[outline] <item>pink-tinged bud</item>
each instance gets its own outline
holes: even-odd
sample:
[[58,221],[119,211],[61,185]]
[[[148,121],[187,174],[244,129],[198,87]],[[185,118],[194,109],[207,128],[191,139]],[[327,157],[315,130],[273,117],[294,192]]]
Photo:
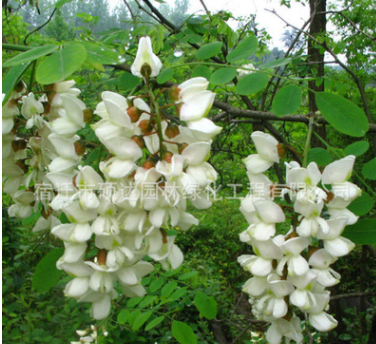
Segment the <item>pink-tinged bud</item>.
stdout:
[[132,123],[136,123],[139,119],[142,113],[139,109],[134,106],[131,107],[127,109],[127,113],[130,118]]
[[174,154],[168,151],[164,153],[163,158],[162,160],[168,162],[166,163],[171,163],[173,155]]
[[180,134],[180,131],[178,126],[174,124],[169,124],[166,129],[165,132],[166,136],[170,139],[174,138]]
[[141,130],[142,133],[145,134],[149,133],[153,130],[154,124],[151,120],[143,120],[141,121],[140,121],[139,125],[138,125]]
[[183,154],[181,153],[185,150],[184,149],[188,147],[188,144],[186,143],[182,143],[178,145],[178,148],[179,154]]
[[142,137],[135,135],[131,137],[131,140],[135,142],[141,149],[144,147],[144,143]]
[[151,168],[155,167],[155,165],[151,160],[147,160],[143,163],[142,167],[147,170],[151,169]]
[[282,158],[286,156],[286,147],[283,143],[279,143],[277,146],[278,155],[281,159]]
[[101,265],[106,265],[107,251],[102,249],[98,251],[97,257],[98,263],[101,267]]

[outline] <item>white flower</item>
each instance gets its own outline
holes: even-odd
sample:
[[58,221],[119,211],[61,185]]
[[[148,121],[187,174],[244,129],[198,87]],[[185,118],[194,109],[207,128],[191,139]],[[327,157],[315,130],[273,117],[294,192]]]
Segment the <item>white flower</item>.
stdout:
[[143,74],[142,68],[146,65],[151,69],[150,77],[154,77],[158,75],[162,66],[160,59],[153,53],[151,41],[150,37],[141,37],[138,48],[137,52],[136,57],[131,67],[132,74],[141,78],[146,77]]
[[277,344],[281,343],[282,338],[285,337],[289,340],[293,340],[297,343],[302,343],[303,339],[302,329],[300,323],[300,319],[294,315],[292,319],[288,321],[284,319],[277,319],[273,321],[266,334],[266,338],[269,344]]
[[275,138],[268,134],[258,131],[251,133],[251,137],[256,147],[258,154],[251,155],[244,159],[244,163],[246,164],[247,170],[254,174],[262,173],[272,166],[274,162],[279,163],[278,147],[278,142]]
[[29,93],[28,96],[23,96],[22,98],[22,102],[23,104],[21,108],[21,113],[24,117],[24,118],[28,120],[26,125],[26,129],[29,129],[34,125],[39,128],[42,128],[43,124],[43,120],[39,115],[44,112],[44,108],[42,103],[39,101],[35,100],[35,97],[33,93]]

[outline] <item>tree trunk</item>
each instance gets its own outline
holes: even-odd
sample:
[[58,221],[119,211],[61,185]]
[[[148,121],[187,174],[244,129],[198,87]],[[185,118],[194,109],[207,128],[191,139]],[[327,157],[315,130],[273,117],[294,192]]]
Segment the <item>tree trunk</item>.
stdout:
[[[309,31],[311,36],[315,37],[326,32],[326,13],[322,13],[326,11],[326,0],[310,0],[310,14],[312,19]],[[312,39],[308,38],[308,62],[311,67],[311,75],[319,78],[324,78],[324,53],[320,51],[316,44]],[[321,83],[320,83],[315,80],[309,81],[308,85],[311,90],[319,92],[323,92],[325,88],[323,79]],[[315,93],[311,91],[308,92],[309,106],[309,112],[315,112],[318,110],[315,98]],[[315,128],[315,130],[325,141],[326,135],[325,125],[320,126]],[[313,134],[312,141],[312,147],[322,147],[323,145]]]

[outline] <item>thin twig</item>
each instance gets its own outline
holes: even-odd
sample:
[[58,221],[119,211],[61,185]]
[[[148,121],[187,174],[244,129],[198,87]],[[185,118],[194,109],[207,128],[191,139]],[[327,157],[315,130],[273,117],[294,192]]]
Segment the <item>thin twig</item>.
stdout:
[[[278,117],[274,114],[270,112],[253,110],[248,110],[235,107],[227,103],[221,101],[215,100],[213,106],[224,111],[211,119],[215,122],[219,122],[231,115],[230,119],[242,118],[251,119],[255,119],[271,121],[293,122],[297,122],[309,124],[309,118],[307,117],[314,114],[307,113],[309,114],[300,114]],[[121,64],[117,65],[106,65],[106,67],[110,67],[119,70],[130,72],[130,66],[126,64]],[[318,124],[328,124],[324,117],[319,116],[314,120]],[[370,132],[376,133],[376,124],[370,124],[369,131]],[[170,87],[175,84],[171,82],[167,82],[162,85],[158,85],[161,87]]]
[[375,296],[376,294],[376,292],[374,291],[369,291],[367,292],[358,292],[343,294],[334,295],[330,297],[330,301],[334,301],[335,300],[349,298],[358,297],[371,296]]
[[200,0],[200,1],[204,8],[208,16],[210,16],[210,13],[207,7],[206,6],[205,2],[202,0]]
[[24,44],[27,45],[27,40],[29,36],[38,31],[48,24],[52,19],[57,9],[57,7],[55,7],[49,18],[45,23],[38,27],[34,30],[32,31],[28,34],[26,36],[24,40]]
[[128,9],[128,10],[130,13],[131,17],[134,22],[136,21],[136,17],[133,12],[130,6],[126,0],[123,0],[124,3]]

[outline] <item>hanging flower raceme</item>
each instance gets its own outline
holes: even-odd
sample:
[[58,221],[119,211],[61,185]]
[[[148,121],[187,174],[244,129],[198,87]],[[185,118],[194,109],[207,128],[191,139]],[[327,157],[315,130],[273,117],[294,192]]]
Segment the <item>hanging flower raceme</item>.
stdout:
[[[211,140],[222,129],[205,117],[214,102],[214,93],[208,90],[208,81],[203,78],[194,78],[166,91],[168,96],[178,89],[180,93],[173,103],[161,106],[157,103],[165,97],[155,96],[151,87],[151,78],[159,74],[163,64],[153,52],[150,37],[143,37],[140,41],[135,61],[131,67],[132,73],[145,80],[146,94],[127,97],[108,91],[103,92],[94,113],[101,119],[89,125],[93,114],[78,97],[80,93],[72,80],[45,86],[45,93],[37,100],[32,92],[27,95],[15,94],[3,109],[4,144],[3,149],[6,180],[5,189],[11,191],[14,204],[9,209],[9,215],[25,218],[42,205],[42,215],[33,230],[50,229],[53,235],[63,241],[65,250],[56,267],[74,277],[65,287],[64,294],[79,301],[92,303],[91,314],[94,319],[104,319],[110,314],[112,302],[120,292],[127,297],[139,297],[147,293],[140,280],[154,270],[154,265],[144,259],[145,255],[160,263],[166,269],[177,269],[185,258],[175,242],[176,237],[170,229],[177,226],[184,231],[199,223],[197,219],[187,211],[187,200],[198,209],[206,209],[212,204],[205,189],[217,179],[217,173],[209,163]],[[91,127],[101,145],[103,155],[99,154],[99,170],[85,164],[86,138],[80,136],[81,129],[87,131]],[[15,119],[21,113],[27,121],[24,127],[37,133],[27,141],[20,140],[12,131],[14,125],[21,126]],[[80,331],[81,342],[95,342],[96,330],[89,337],[86,331]],[[58,219],[63,213],[69,222],[61,223]]]
[[[240,234],[240,240],[252,246],[254,255],[243,255],[238,259],[243,268],[254,276],[243,285],[243,291],[249,295],[254,314],[257,318],[271,323],[266,335],[268,343],[279,344],[283,337],[300,343],[303,338],[300,320],[295,313],[297,309],[306,313],[311,324],[319,331],[328,331],[334,328],[338,322],[327,312],[330,294],[325,288],[339,283],[340,275],[330,267],[338,258],[349,253],[355,246],[350,240],[341,236],[346,225],[355,223],[358,218],[346,208],[360,193],[360,189],[349,181],[355,159],[352,155],[327,165],[322,174],[314,162],[304,168],[294,161],[287,163],[286,185],[274,185],[264,173],[274,163],[279,162],[278,143],[271,135],[255,131],[251,136],[258,151],[244,160],[246,165],[250,182],[250,192],[243,200],[240,209],[249,224],[248,229]],[[287,218],[292,218],[289,231],[284,234],[275,229],[277,223],[285,222]],[[284,202],[287,196],[294,206],[285,206],[275,203],[279,196]],[[279,193],[275,194],[274,189],[278,189]],[[330,216],[323,216],[324,211]]]

